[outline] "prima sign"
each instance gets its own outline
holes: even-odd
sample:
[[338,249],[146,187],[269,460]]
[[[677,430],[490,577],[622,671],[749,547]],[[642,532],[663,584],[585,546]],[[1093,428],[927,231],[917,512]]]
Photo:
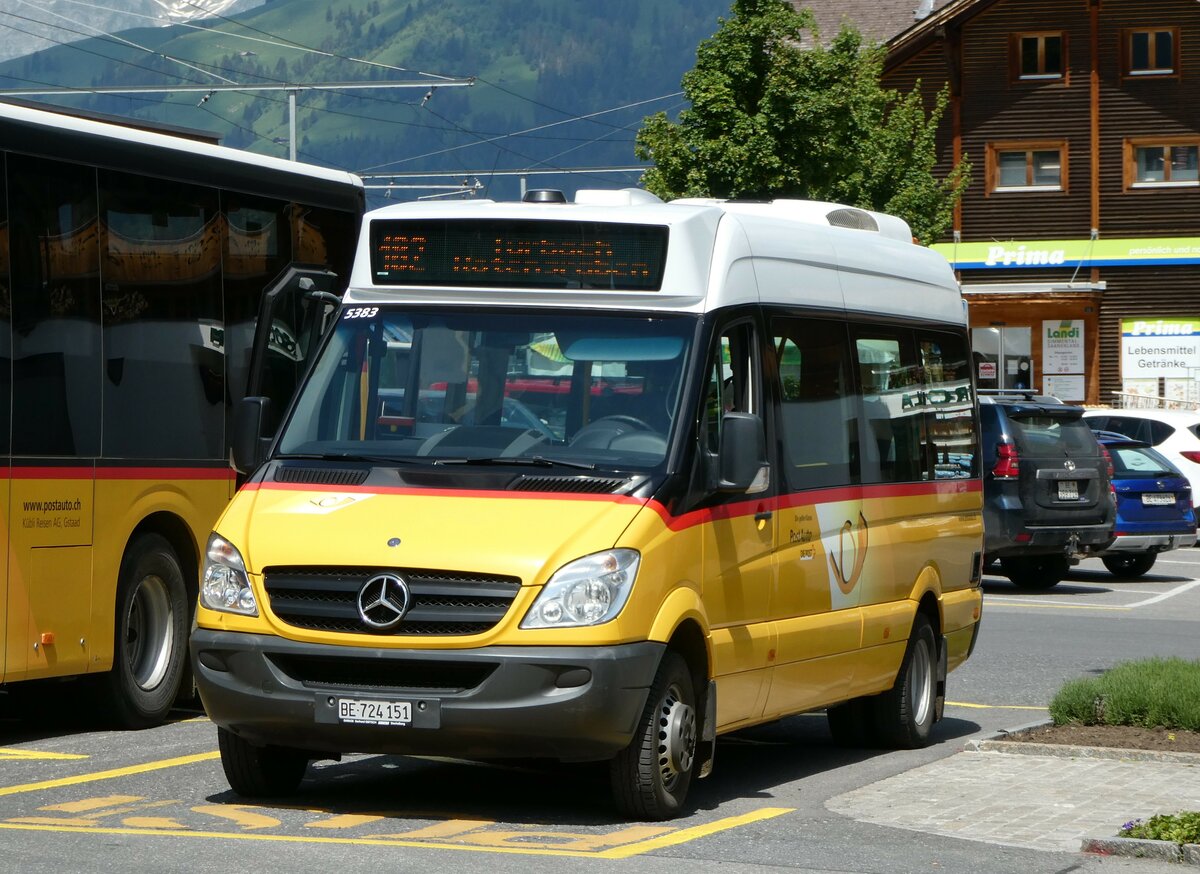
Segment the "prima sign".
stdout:
[[1008,249],[1003,246],[988,246],[985,262],[985,266],[1027,266],[1062,265],[1066,262],[1065,249],[1034,249],[1021,245],[1013,249]]

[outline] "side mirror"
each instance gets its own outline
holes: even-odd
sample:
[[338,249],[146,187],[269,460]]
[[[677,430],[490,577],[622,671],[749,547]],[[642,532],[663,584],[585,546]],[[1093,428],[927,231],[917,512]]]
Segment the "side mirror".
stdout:
[[[759,491],[760,478],[768,466],[764,423],[760,417],[751,413],[729,412],[723,415],[721,444],[717,464],[718,468],[717,481],[714,485],[715,490],[729,492]],[[761,487],[768,485],[764,480]]]
[[259,467],[266,457],[272,437],[270,430],[270,399],[266,397],[245,397],[237,403],[234,410],[231,444],[234,468],[241,474],[248,475]]

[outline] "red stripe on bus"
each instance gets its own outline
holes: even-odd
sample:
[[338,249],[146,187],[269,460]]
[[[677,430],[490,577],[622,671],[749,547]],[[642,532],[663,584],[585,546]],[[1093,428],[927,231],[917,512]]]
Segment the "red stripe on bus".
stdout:
[[377,494],[415,496],[447,496],[498,499],[522,499],[592,501],[641,505],[646,503],[646,499],[622,495],[575,493],[564,493],[548,491],[471,490],[450,487],[444,488],[388,486],[378,487],[365,485],[349,486],[305,483],[249,482],[242,486],[242,491],[269,490],[373,495]]
[[929,482],[840,487],[799,492],[715,506],[674,516],[660,502],[652,501],[648,505],[656,511],[671,530],[677,531],[718,520],[723,520],[798,507],[842,502],[855,500],[962,494],[982,492],[981,480],[930,481]]

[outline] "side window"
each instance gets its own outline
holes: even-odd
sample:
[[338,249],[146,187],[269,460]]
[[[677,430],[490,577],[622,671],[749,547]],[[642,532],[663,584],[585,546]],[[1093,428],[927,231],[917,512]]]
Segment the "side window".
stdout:
[[93,457],[99,455],[101,411],[100,263],[95,169],[70,164],[9,154],[13,352],[13,452],[26,455]]
[[807,319],[777,318],[772,321],[772,341],[780,382],[780,424],[786,482],[790,491],[854,484],[858,482],[859,427],[846,326],[841,323]]
[[1174,433],[1175,428],[1167,423],[1150,420],[1144,420],[1148,427],[1149,433],[1146,442],[1156,446],[1163,442]]
[[853,333],[860,394],[864,418],[864,432],[862,450],[862,479],[864,483],[909,482],[922,479],[922,467],[929,467],[922,455],[925,442],[925,420],[920,402],[923,390],[922,379],[910,331],[857,326]]
[[760,391],[755,360],[754,331],[750,323],[742,323],[728,327],[721,333],[717,347],[708,367],[708,385],[704,404],[702,426],[706,448],[715,454],[720,448],[722,420],[724,413],[733,411],[757,413],[761,415]]
[[970,364],[965,335],[921,332],[917,337],[924,385],[925,431],[927,443],[922,454],[925,464],[922,471],[923,479],[942,479],[967,478],[977,474],[979,442],[974,411]]
[[[216,190],[100,171],[100,245],[103,275],[104,341],[103,452],[108,457],[181,458],[218,458],[222,456],[225,394],[222,313],[220,291],[221,237]],[[144,415],[152,407],[156,414]]]

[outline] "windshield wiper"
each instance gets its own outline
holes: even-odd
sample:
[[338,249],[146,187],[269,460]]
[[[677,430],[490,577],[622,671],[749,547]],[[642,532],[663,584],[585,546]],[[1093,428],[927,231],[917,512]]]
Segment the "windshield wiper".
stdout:
[[596,464],[548,458],[543,456],[515,456],[513,457],[482,457],[440,458],[433,461],[434,465],[452,464],[457,465],[518,465],[548,467],[554,467],[558,466],[584,470],[596,470]]
[[429,461],[407,457],[367,455],[363,454],[330,452],[332,453],[296,453],[278,454],[273,457],[274,460],[313,460],[337,462],[344,461],[361,462],[385,465],[428,465]]

